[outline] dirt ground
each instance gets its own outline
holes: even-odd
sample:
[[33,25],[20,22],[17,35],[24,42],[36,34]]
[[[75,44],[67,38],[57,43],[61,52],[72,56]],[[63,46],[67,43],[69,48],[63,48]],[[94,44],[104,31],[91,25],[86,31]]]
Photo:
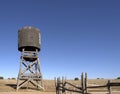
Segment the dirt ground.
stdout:
[[0,92],[0,94],[55,94],[55,92]]
[[[56,94],[55,89],[55,84],[54,80],[44,80],[43,84],[44,82],[44,85],[45,91],[39,91],[32,89],[21,89],[18,91],[16,91],[16,85],[17,81],[15,80],[0,80],[0,94]],[[109,80],[103,79],[89,79],[88,82],[88,86],[104,85],[108,83],[106,82]],[[102,88],[98,89],[90,89],[88,90],[90,94],[107,94],[108,92],[107,93],[107,88]],[[112,94],[120,94],[120,86],[118,87],[112,87]],[[80,83],[82,82],[78,81],[68,80],[68,82],[72,83],[72,84],[80,86]],[[113,82],[120,82],[120,80],[110,80]],[[72,93],[73,94],[79,94],[77,93]],[[67,93],[67,94],[71,94],[71,93]]]
[[[57,94],[54,92],[0,92],[0,94]],[[91,93],[88,94],[107,94],[109,93],[101,92],[93,92]],[[120,94],[120,92],[112,92],[112,94]],[[72,93],[67,93],[70,94]],[[72,94],[74,94],[73,92]]]

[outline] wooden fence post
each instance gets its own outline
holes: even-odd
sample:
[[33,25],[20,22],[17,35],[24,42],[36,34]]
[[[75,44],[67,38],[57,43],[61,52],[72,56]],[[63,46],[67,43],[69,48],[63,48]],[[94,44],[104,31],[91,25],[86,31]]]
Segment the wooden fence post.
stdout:
[[111,94],[111,91],[110,80],[108,80],[108,90],[109,94]]
[[82,71],[81,79],[81,83],[82,93],[84,94],[84,88],[85,90],[84,86],[85,88],[84,79],[84,73]]
[[57,78],[57,94],[61,94],[60,89],[60,81],[61,83],[60,78],[61,77]]
[[87,87],[87,73],[85,73],[85,93],[87,93],[88,92]]
[[62,94],[66,93],[65,92],[64,85],[65,81],[63,76],[62,79],[62,84],[61,84],[63,88],[62,89]]

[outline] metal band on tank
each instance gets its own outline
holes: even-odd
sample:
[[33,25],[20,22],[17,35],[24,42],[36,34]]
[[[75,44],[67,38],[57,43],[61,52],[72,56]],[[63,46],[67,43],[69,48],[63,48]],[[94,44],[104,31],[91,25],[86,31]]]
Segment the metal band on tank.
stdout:
[[30,29],[34,28],[35,30],[40,32],[41,31],[37,28],[32,26],[26,26],[18,30],[19,31],[23,29],[28,29],[26,28]]

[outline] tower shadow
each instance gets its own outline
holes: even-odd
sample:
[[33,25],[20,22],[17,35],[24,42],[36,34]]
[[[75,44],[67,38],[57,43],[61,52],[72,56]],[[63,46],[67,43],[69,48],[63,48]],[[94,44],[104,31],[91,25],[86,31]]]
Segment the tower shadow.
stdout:
[[15,84],[6,84],[6,86],[8,86],[14,89],[16,89],[17,85]]

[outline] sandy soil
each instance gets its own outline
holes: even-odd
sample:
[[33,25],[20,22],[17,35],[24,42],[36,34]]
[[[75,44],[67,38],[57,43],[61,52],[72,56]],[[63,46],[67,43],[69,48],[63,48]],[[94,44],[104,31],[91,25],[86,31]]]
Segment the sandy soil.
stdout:
[[55,94],[55,92],[0,92],[0,94]]
[[[55,91],[55,84],[54,80],[44,80],[44,83],[45,91],[38,91],[30,89],[26,90],[27,89],[16,91],[16,82],[18,81],[14,80],[0,80],[0,94],[56,94]],[[104,79],[89,79],[88,82],[88,86],[100,85],[104,85],[106,84],[108,80]],[[100,89],[96,89],[96,90],[91,89],[87,90],[91,93],[89,94],[107,94],[107,89],[105,88],[101,89],[101,88]],[[114,87],[113,86],[112,91],[113,89],[112,94],[120,94],[120,87]],[[82,82],[78,81],[68,80],[68,82],[72,83],[72,84],[80,86],[80,83]],[[120,80],[110,80],[113,82],[120,82]],[[76,93],[71,93],[73,94],[78,94]],[[66,93],[69,94],[70,94],[70,93]]]

